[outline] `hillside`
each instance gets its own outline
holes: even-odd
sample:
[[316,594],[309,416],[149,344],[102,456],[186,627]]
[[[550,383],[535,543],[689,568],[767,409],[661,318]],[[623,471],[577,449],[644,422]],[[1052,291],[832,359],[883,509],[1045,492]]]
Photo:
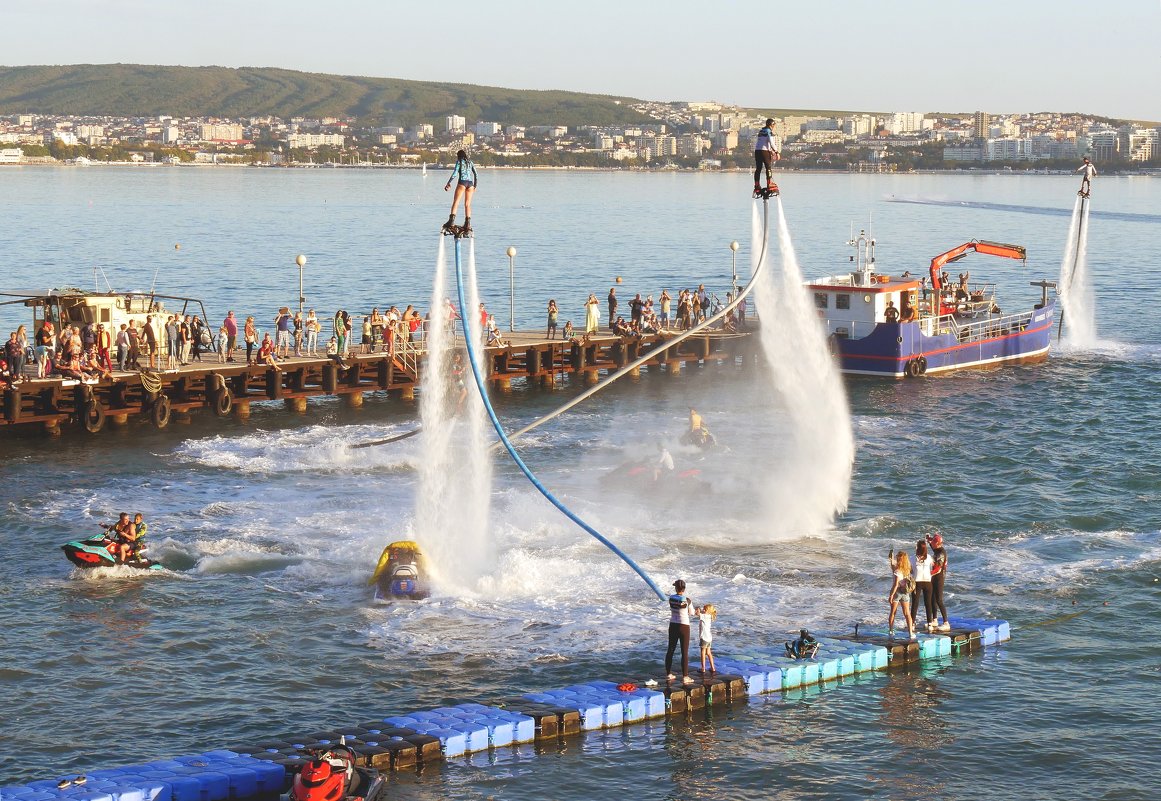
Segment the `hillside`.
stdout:
[[410,125],[457,113],[471,122],[478,120],[502,121],[524,125],[555,124],[565,125],[649,122],[647,118],[626,106],[632,99],[562,91],[537,91],[395,79],[316,74],[273,68],[178,67],[118,64],[0,67],[0,114],[28,113],[79,116],[153,116],[165,114],[181,117],[219,116],[232,118],[255,116],[358,117],[362,121]]

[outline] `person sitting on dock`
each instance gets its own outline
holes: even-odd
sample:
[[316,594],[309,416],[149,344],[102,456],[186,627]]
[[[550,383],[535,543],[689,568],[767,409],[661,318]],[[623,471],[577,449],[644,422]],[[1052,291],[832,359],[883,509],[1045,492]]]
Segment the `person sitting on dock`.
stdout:
[[93,381],[102,380],[110,380],[112,377],[111,371],[107,369],[101,360],[95,344],[87,349],[80,361],[80,372],[88,379]]
[[494,347],[506,347],[508,343],[503,340],[495,320],[494,315],[488,315],[486,333],[487,331],[487,340],[486,345]]
[[329,359],[337,363],[342,370],[348,370],[350,366],[345,361],[339,350],[337,338],[333,335],[328,342],[326,349],[326,353]]
[[800,634],[798,638],[792,641],[785,642],[784,645],[787,657],[795,660],[814,659],[816,656],[821,646],[806,628],[800,630]]
[[887,303],[884,314],[885,323],[899,323],[899,311],[894,307],[894,302],[889,300]]
[[265,333],[258,353],[257,360],[258,364],[262,365],[266,365],[280,372],[282,369],[277,363],[274,344],[269,333]]
[[567,320],[562,331],[562,337],[565,341],[569,341],[573,339],[574,330],[571,320]]

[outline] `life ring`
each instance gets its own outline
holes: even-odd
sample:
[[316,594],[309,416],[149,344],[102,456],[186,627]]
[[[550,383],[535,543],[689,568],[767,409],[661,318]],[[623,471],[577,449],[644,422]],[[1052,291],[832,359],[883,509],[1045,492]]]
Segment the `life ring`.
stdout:
[[83,415],[82,421],[85,428],[88,432],[95,434],[102,430],[106,419],[106,413],[102,405],[94,399],[86,405]]
[[225,417],[229,415],[232,410],[233,402],[232,394],[227,386],[223,382],[215,395],[213,395],[211,402],[211,409],[216,416]]
[[159,393],[154,401],[150,411],[151,420],[155,427],[159,429],[163,429],[169,424],[171,415],[171,404],[169,399],[164,393]]
[[914,378],[920,376],[922,373],[922,369],[918,359],[912,359],[906,364],[905,373],[908,377]]
[[921,356],[916,359],[916,361],[919,365],[920,369],[920,375],[924,375],[927,371],[928,363],[925,357]]

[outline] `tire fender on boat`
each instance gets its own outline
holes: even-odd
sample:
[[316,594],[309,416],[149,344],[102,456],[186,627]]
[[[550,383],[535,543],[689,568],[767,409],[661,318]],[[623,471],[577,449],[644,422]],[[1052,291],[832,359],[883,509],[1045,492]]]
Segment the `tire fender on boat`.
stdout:
[[920,376],[923,371],[919,359],[913,359],[908,361],[905,367],[905,376],[913,378]]
[[920,369],[920,375],[924,375],[927,371],[928,365],[927,359],[923,356],[919,356],[916,360],[918,362]]

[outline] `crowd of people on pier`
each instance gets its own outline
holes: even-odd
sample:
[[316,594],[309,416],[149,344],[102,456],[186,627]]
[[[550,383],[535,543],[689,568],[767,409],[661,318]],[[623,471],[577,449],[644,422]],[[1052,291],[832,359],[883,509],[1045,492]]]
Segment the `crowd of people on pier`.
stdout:
[[[0,386],[56,376],[91,383],[110,378],[114,370],[172,372],[196,362],[234,363],[241,360],[244,347],[246,365],[264,365],[281,371],[281,363],[292,357],[329,357],[345,366],[351,354],[395,353],[403,349],[417,347],[424,341],[431,317],[410,304],[401,310],[396,304],[356,314],[341,308],[325,319],[312,309],[302,312],[283,307],[269,318],[239,317],[231,309],[216,330],[199,315],[169,314],[156,308],[152,314],[116,325],[92,322],[82,325],[65,324],[58,329],[51,317],[38,323],[31,338],[25,325],[12,332],[0,352]],[[704,322],[730,304],[733,294],[727,291],[724,302],[701,283],[694,289],[681,289],[675,297],[663,288],[657,298],[637,292],[628,302],[625,316],[614,285],[607,295],[607,330],[624,339],[687,329]],[[601,324],[601,308],[595,292],[586,300],[583,332],[576,330],[571,319],[560,324],[560,308],[555,298],[548,301],[545,337],[550,340],[597,334]],[[494,315],[487,313],[480,303],[480,328],[484,345],[500,348],[510,344],[501,332]],[[722,330],[732,331],[745,326],[746,304],[745,299],[719,323]],[[449,298],[447,314],[453,322],[462,317]],[[330,330],[330,340],[323,340],[325,328]]]

